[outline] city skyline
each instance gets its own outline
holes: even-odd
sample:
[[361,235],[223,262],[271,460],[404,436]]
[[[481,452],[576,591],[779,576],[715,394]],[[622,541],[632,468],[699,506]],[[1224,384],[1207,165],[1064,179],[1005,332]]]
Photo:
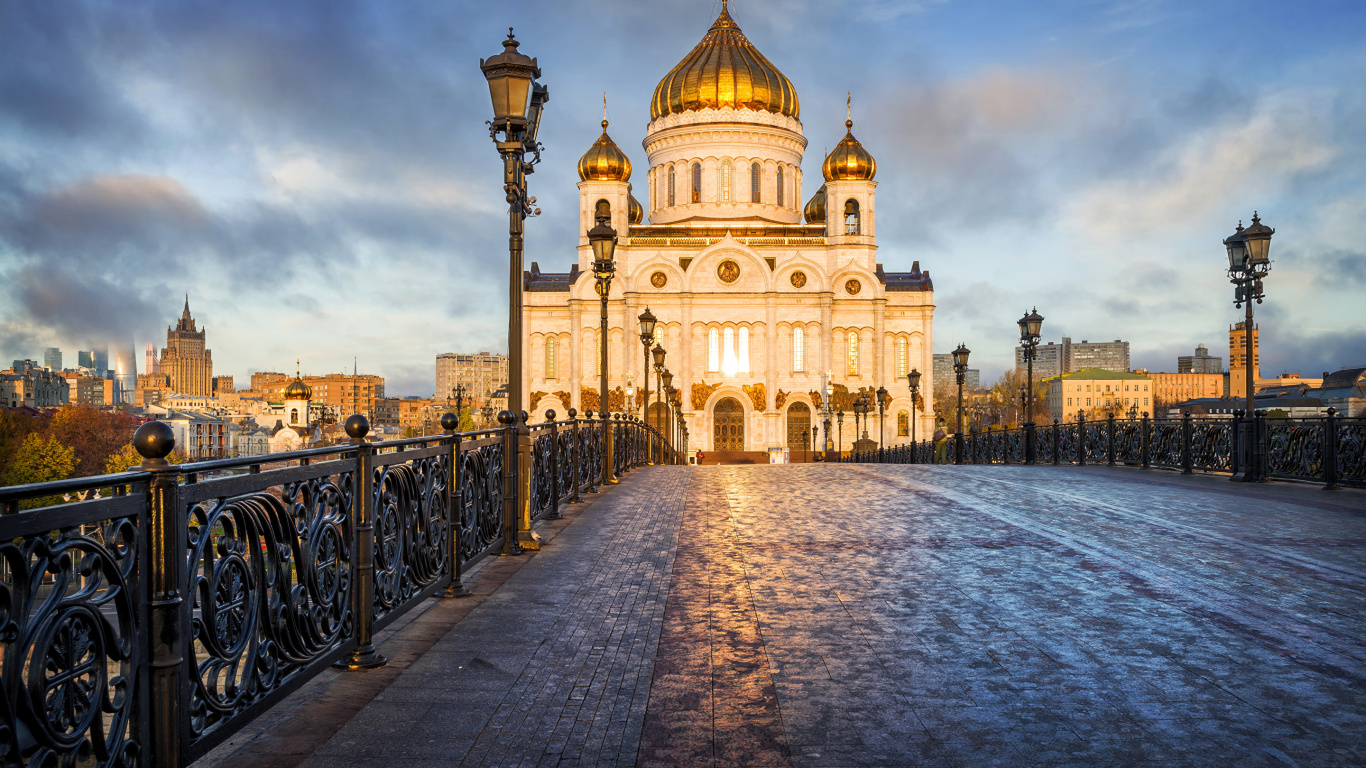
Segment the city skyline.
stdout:
[[[538,56],[552,95],[541,134],[546,159],[530,182],[545,215],[528,223],[527,259],[552,272],[567,269],[577,242],[574,163],[598,134],[602,90],[624,153],[644,167],[640,138],[655,80],[689,49],[719,9],[719,2],[533,4],[536,14],[475,13],[473,4],[244,6],[234,9],[47,7],[25,6],[0,36],[0,67],[18,83],[0,101],[0,271],[10,288],[0,295],[0,359],[41,357],[46,347],[89,349],[105,332],[135,346],[156,340],[188,291],[198,320],[213,329],[216,366],[241,378],[303,358],[310,370],[350,372],[354,355],[403,395],[431,393],[431,360],[444,351],[506,350],[505,263],[496,257],[504,238],[499,165],[484,129],[488,92],[477,67],[514,22],[525,53]],[[822,153],[840,137],[848,91],[861,138],[883,166],[880,261],[892,272],[918,261],[936,277],[937,353],[965,340],[986,380],[1013,366],[1015,317],[1035,304],[1046,317],[1045,338],[1125,339],[1132,344],[1132,367],[1166,371],[1200,342],[1223,355],[1225,328],[1236,321],[1219,241],[1259,209],[1277,230],[1266,302],[1257,308],[1265,373],[1319,373],[1366,361],[1366,332],[1350,307],[1366,283],[1366,257],[1352,235],[1366,205],[1361,72],[1366,11],[1347,3],[1311,2],[1288,14],[1275,4],[1047,3],[1024,9],[971,2],[813,4],[740,1],[731,10],[756,44],[793,79],[801,98],[808,197]],[[1255,19],[1273,30],[1251,46],[1233,18]],[[595,35],[608,35],[612,46],[584,46]],[[41,71],[24,62],[44,57],[53,64]]]

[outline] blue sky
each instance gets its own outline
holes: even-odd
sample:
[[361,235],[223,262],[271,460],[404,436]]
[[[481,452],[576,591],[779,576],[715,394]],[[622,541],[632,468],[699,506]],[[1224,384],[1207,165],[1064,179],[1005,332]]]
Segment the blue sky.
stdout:
[[[288,369],[296,356],[313,373],[360,368],[387,376],[392,394],[431,394],[436,353],[506,348],[506,246],[499,163],[483,126],[490,106],[477,59],[496,53],[509,24],[541,65],[552,95],[541,132],[547,152],[530,182],[545,214],[528,222],[528,259],[557,272],[571,264],[577,228],[575,161],[597,136],[603,91],[608,94],[612,133],[644,178],[643,134],[653,86],[703,35],[721,5],[711,0],[609,0],[507,3],[319,0],[32,2],[0,0],[0,360],[39,356],[47,345],[74,351],[113,339],[162,342],[187,292],[222,373]],[[1226,355],[1228,325],[1236,320],[1219,241],[1256,210],[1276,229],[1267,302],[1259,307],[1265,375],[1366,364],[1366,77],[1366,4],[1354,1],[1238,2],[1055,0],[1050,2],[735,0],[731,12],[753,43],[794,81],[801,99],[809,197],[823,152],[842,135],[845,93],[852,90],[857,135],[878,159],[880,260],[893,271],[919,260],[935,279],[937,352],[965,341],[987,380],[1011,364],[1016,318],[1033,305],[1045,316],[1045,339],[1130,340],[1134,365],[1168,371],[1199,342]]]

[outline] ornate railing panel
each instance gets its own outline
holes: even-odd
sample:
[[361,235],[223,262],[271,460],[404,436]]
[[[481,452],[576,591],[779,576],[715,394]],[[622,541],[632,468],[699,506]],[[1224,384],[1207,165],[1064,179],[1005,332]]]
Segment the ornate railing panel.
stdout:
[[1338,483],[1358,485],[1366,484],[1366,418],[1343,418],[1334,420],[1335,446],[1335,479]]
[[494,551],[502,540],[504,531],[503,509],[504,503],[504,442],[501,431],[493,431],[471,440],[462,440],[458,459],[459,473],[457,481],[458,499],[457,511],[459,551],[462,563],[466,568]]
[[[5,575],[0,587],[0,764],[11,766],[137,766],[146,744],[146,667],[140,641],[147,625],[146,598],[139,580],[146,537],[146,495],[140,491],[130,495],[69,503],[56,510],[42,509],[0,516],[0,564]],[[74,493],[80,490],[69,482],[64,485]],[[90,482],[85,491],[101,486]]]
[[1126,420],[1114,422],[1114,449],[1115,459],[1117,463],[1132,465],[1141,465],[1143,458],[1143,438],[1147,420]]
[[384,627],[388,618],[409,602],[425,599],[437,588],[448,583],[451,571],[451,453],[448,445],[442,444],[376,455],[373,481],[374,589],[374,613],[376,629]]
[[1108,436],[1106,423],[1101,422],[1087,422],[1083,428],[1083,432],[1085,459],[1088,464],[1099,464],[1106,463],[1108,459]]
[[1234,441],[1234,426],[1231,421],[1221,420],[1192,420],[1189,452],[1193,469],[1205,471],[1231,471]]
[[1022,428],[1006,430],[1002,435],[1003,447],[1003,461],[1007,463],[1023,464],[1025,460],[1025,432]]
[[1305,420],[1301,421],[1277,420],[1266,420],[1264,427],[1269,448],[1267,462],[1269,475],[1275,477],[1320,480],[1325,479],[1325,433],[1327,425],[1325,420]]
[[1154,467],[1173,469],[1182,469],[1183,429],[1181,419],[1155,419],[1150,422],[1149,449],[1149,464]]
[[555,474],[558,470],[555,464],[557,435],[545,427],[533,427],[531,458],[531,512],[533,519],[540,519],[548,515],[556,505],[555,482]]

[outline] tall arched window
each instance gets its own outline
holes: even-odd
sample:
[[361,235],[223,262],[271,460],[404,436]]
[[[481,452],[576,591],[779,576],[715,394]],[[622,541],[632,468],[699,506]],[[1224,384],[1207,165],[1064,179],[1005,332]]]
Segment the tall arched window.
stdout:
[[557,339],[553,337],[546,338],[545,349],[545,379],[552,380],[557,378]]
[[691,170],[691,188],[690,197],[692,203],[701,203],[701,188],[702,184],[701,167],[700,163],[693,163]]
[[675,168],[671,165],[668,170],[667,191],[668,206],[675,206],[676,175]]
[[784,207],[785,194],[784,173],[781,166],[777,168],[776,179],[776,204],[780,207]]
[[711,328],[708,333],[708,372],[716,372],[720,370],[720,336],[718,328]]
[[749,329],[742,326],[739,331],[738,362],[737,371],[740,373],[750,373],[749,338]]
[[850,331],[847,336],[847,375],[851,377],[858,376],[860,368],[859,363],[859,340],[858,333],[854,331]]
[[723,162],[720,169],[720,202],[732,202],[732,176],[733,170],[731,162]]
[[845,234],[850,235],[856,235],[860,234],[860,224],[859,205],[857,201],[853,199],[846,200],[844,212],[845,218]]
[[734,328],[727,327],[722,330],[723,351],[722,368],[722,373],[726,375],[734,375],[737,371],[737,364],[735,348]]
[[903,378],[909,373],[908,356],[908,341],[904,338],[899,338],[896,343],[896,374],[897,378]]
[[751,192],[750,201],[754,203],[761,203],[761,173],[759,164],[756,162],[751,165],[750,174],[750,190]]
[[800,327],[793,327],[793,372],[804,372],[804,329]]

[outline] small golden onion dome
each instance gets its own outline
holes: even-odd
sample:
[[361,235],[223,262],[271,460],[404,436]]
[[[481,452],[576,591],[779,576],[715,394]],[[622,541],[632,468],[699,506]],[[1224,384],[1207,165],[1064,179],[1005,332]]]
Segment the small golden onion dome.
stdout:
[[651,102],[651,120],[667,115],[706,109],[732,108],[774,112],[799,119],[799,103],[794,85],[748,41],[728,12],[724,2],[721,14],[697,46],[659,82]]
[[872,181],[876,173],[876,161],[852,134],[852,120],[846,120],[846,135],[824,160],[822,168],[825,181],[847,180]]
[[825,185],[822,185],[807,203],[804,210],[804,215],[805,219],[808,224],[826,224],[826,198],[827,194]]
[[631,163],[607,133],[608,121],[604,119],[601,124],[603,132],[599,138],[580,159],[578,163],[578,173],[582,181],[629,181],[631,174]]
[[288,385],[283,392],[284,400],[311,400],[311,388],[300,379],[296,378],[293,382]]
[[632,225],[639,225],[643,220],[643,207],[633,195],[628,195],[628,222]]

